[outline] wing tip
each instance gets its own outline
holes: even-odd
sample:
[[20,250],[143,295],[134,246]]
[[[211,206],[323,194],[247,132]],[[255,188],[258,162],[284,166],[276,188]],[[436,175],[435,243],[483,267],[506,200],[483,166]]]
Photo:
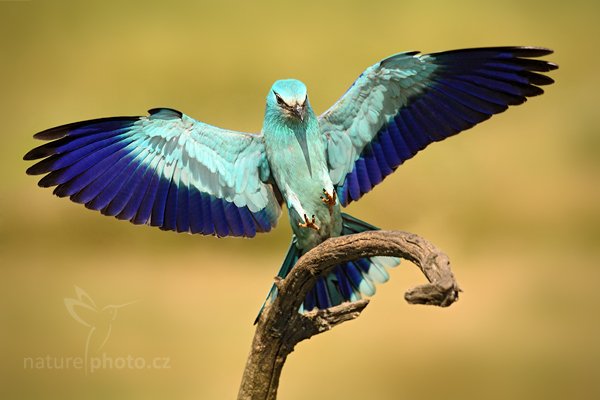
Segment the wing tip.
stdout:
[[[509,46],[505,49],[520,53],[524,56],[533,57],[537,57],[544,56],[554,53],[552,49],[546,47],[540,46]],[[502,47],[498,48],[502,50]]]
[[166,120],[171,119],[180,119],[183,117],[183,113],[177,110],[170,108],[162,107],[153,108],[148,110],[148,113],[151,119],[164,119]]
[[39,175],[44,173],[44,171],[40,171],[38,164],[36,164],[32,166],[28,168],[27,167],[26,174],[32,176]]
[[110,117],[93,119],[66,124],[44,130],[33,135],[34,138],[40,140],[53,140],[60,139],[69,135],[71,132],[83,127],[90,126],[96,124],[108,123],[112,122],[133,123],[141,118],[138,116],[123,116],[119,117]]
[[555,63],[551,62],[546,62],[547,68],[548,66],[548,71],[556,70],[559,69],[559,65]]
[[36,160],[44,157],[39,150],[39,147],[36,147],[28,152],[23,156],[23,160],[28,161]]
[[[542,57],[553,54],[554,50],[549,48],[536,46],[523,46],[521,47],[517,47],[515,52],[518,57],[531,58],[535,58]],[[542,60],[547,68],[544,72],[555,70],[559,68],[558,64],[548,61]]]
[[379,64],[383,66],[392,62],[399,58],[410,57],[415,57],[421,54],[421,51],[405,51],[407,52],[403,52],[392,55],[382,60],[381,60]]
[[40,140],[53,140],[62,138],[68,135],[69,128],[70,128],[75,124],[69,124],[47,129],[37,133],[33,135],[34,138]]
[[479,47],[463,48],[432,53],[429,55],[447,55],[455,53],[485,52],[507,53],[506,52],[512,53],[518,57],[533,58],[546,56],[554,53],[554,50],[546,47],[538,46],[490,46],[488,47]]

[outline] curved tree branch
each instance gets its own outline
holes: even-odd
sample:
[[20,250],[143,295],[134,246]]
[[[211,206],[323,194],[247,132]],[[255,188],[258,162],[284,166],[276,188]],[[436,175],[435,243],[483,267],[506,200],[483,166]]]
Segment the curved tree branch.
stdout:
[[347,261],[376,256],[394,256],[406,259],[417,265],[429,281],[406,292],[405,297],[406,301],[412,304],[425,304],[447,307],[458,299],[459,288],[451,271],[448,257],[427,241],[414,234],[396,231],[369,231],[361,233],[329,239],[302,256],[286,278],[276,280],[278,294],[273,302],[264,309],[259,319],[237,399],[268,399],[272,400],[276,398],[280,375],[287,356],[292,352],[296,344],[315,335],[326,331],[343,322],[357,318],[370,301],[365,299],[356,302],[346,303],[324,310],[313,311],[303,314],[297,313],[308,292],[315,284],[318,277],[327,274],[334,266]]

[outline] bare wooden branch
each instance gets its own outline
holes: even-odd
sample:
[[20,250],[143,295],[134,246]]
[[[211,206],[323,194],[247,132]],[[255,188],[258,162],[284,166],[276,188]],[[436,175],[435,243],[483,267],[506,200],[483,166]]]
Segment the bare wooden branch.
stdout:
[[286,278],[277,282],[278,294],[274,301],[264,309],[259,319],[237,399],[251,399],[272,400],[276,399],[280,375],[287,357],[293,350],[296,344],[315,335],[329,330],[341,323],[357,318],[369,302],[366,298],[356,302],[346,303],[327,309],[300,314],[298,310],[308,292],[315,284],[318,277],[327,274],[334,266],[347,261],[376,256],[394,256],[406,259],[418,266],[429,282],[407,291],[405,295],[406,301],[412,304],[425,304],[447,307],[458,299],[459,288],[451,271],[448,257],[427,241],[414,234],[396,231],[370,231],[352,235],[331,238],[302,256]]

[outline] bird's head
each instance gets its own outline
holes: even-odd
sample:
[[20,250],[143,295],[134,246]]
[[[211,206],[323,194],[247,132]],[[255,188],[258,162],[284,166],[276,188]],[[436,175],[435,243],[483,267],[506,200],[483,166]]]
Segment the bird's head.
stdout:
[[277,80],[273,85],[267,97],[267,108],[287,118],[298,120],[302,123],[306,116],[308,106],[307,90],[305,85],[300,81],[293,79]]

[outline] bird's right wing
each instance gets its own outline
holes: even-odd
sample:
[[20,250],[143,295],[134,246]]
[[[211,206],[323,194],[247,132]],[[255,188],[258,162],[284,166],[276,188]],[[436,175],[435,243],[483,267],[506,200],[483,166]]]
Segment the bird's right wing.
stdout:
[[258,232],[267,232],[274,226],[281,213],[281,207],[276,195],[277,188],[272,185],[262,136],[226,130],[199,122],[175,110],[162,108],[149,111],[150,115],[143,117],[120,117],[91,120],[57,127],[36,134],[35,138],[53,141],[33,149],[24,156],[26,160],[44,159],[27,169],[27,174],[46,174],[38,184],[43,187],[56,186],[54,194],[84,204],[88,208],[138,224],[148,224],[162,229],[211,235],[252,237]]

